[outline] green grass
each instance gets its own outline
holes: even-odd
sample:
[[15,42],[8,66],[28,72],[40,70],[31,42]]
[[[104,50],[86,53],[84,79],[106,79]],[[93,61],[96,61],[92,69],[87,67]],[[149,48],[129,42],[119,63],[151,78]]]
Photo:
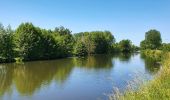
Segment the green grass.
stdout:
[[162,62],[162,67],[158,74],[156,75],[154,79],[145,84],[142,84],[139,88],[138,90],[134,91],[133,89],[129,88],[124,94],[119,92],[118,90],[113,94],[109,96],[110,100],[170,100],[170,53],[166,53],[164,58],[161,59],[163,59]]
[[143,50],[145,51],[141,51],[141,53],[142,55],[148,57],[146,58],[150,58],[153,59],[157,61],[161,61],[163,58],[164,52],[163,52],[159,50]]

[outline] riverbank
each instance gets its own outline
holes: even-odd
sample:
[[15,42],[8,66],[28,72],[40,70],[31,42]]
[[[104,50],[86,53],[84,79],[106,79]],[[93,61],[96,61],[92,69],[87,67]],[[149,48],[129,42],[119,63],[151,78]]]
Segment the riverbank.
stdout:
[[170,76],[169,78],[170,74],[170,53],[166,53],[164,54],[160,51],[147,51],[144,53],[148,55],[146,56],[152,57],[157,56],[161,57],[162,61],[161,60],[162,68],[159,73],[155,76],[153,80],[146,84],[142,84],[137,91],[134,92],[132,89],[127,90],[124,94],[117,92],[117,93],[110,96],[110,100],[116,100],[114,99],[119,100],[168,100],[170,97]]
[[165,54],[163,53],[166,53],[159,50],[143,50],[142,52],[141,50],[141,55],[145,57],[156,61],[157,62],[159,62],[164,59],[165,58],[163,58]]

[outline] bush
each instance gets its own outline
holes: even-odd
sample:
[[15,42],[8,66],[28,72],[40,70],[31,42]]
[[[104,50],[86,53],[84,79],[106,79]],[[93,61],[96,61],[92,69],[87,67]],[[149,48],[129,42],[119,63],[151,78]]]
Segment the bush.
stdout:
[[170,43],[163,43],[161,49],[161,50],[166,51],[170,51]]
[[142,56],[144,56],[148,58],[152,59],[156,61],[161,61],[163,57],[163,52],[159,50],[144,50],[142,51],[141,52]]

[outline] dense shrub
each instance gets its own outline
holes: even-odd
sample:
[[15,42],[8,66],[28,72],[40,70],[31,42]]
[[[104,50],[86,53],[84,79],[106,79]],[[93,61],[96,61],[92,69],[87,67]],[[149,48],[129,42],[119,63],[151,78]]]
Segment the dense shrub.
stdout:
[[159,50],[143,50],[145,51],[141,51],[142,56],[149,57],[147,58],[153,59],[157,61],[161,61],[161,60],[163,57],[163,52]]

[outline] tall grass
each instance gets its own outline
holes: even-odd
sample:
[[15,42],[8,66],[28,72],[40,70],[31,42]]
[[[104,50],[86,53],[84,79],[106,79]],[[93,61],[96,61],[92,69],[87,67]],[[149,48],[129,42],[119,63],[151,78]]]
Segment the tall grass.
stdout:
[[142,56],[144,56],[148,58],[153,59],[157,61],[159,61],[163,60],[164,54],[165,53],[159,50],[143,50],[145,51],[141,51]]
[[[130,88],[124,93],[120,93],[117,88],[114,93],[109,96],[109,99],[112,100],[170,100],[170,53],[165,53],[164,56],[160,55],[162,56],[161,60],[162,58],[161,64],[162,62],[162,68],[159,72],[154,78],[154,79],[150,81],[146,84],[142,83],[137,90],[134,90]],[[152,54],[148,52],[150,51],[147,51],[150,56]],[[156,51],[155,51],[153,52],[158,52]],[[131,86],[133,87],[134,86],[130,85]]]

